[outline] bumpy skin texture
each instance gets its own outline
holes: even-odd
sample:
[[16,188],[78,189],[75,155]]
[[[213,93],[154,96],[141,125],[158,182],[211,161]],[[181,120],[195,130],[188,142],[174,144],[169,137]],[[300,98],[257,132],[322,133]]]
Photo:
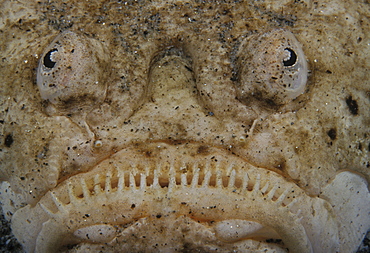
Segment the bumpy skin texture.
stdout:
[[[0,16],[1,42],[1,135],[0,197],[4,213],[11,222],[13,232],[27,252],[53,252],[57,250],[75,252],[103,252],[214,251],[266,252],[354,252],[370,226],[369,163],[369,69],[368,4],[348,1],[330,1],[318,3],[307,1],[260,1],[239,3],[231,1],[167,1],[110,1],[92,2],[71,0],[67,2],[40,1],[36,3],[3,1]],[[290,89],[306,77],[306,60],[309,71],[307,82],[300,82],[298,92]],[[294,78],[297,68],[299,78]]]

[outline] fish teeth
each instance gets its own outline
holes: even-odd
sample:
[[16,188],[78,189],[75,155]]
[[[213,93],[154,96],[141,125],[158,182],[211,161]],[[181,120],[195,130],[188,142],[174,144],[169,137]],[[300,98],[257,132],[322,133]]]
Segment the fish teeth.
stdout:
[[188,186],[187,185],[187,173],[182,173],[181,176],[181,185],[184,187]]
[[91,193],[87,186],[86,181],[84,178],[81,178],[80,181],[82,187],[83,197],[86,201],[89,201],[91,197]]
[[43,204],[41,203],[39,204],[42,209],[49,215],[47,216],[54,217],[55,217],[55,213],[54,213]]
[[232,169],[230,175],[228,184],[227,188],[228,186],[228,189],[232,189],[236,187],[235,186],[236,173],[235,169]]
[[202,187],[204,188],[208,188],[210,184],[210,179],[212,175],[212,172],[207,168],[205,172],[205,176],[203,181],[202,183]]
[[253,187],[252,194],[252,196],[256,196],[259,192],[260,188],[260,184],[261,176],[260,174],[257,174],[256,181]]
[[171,192],[172,192],[173,189],[176,185],[176,176],[175,169],[173,165],[170,166],[169,175],[169,180],[168,191]]
[[222,178],[222,174],[221,170],[217,169],[216,172],[216,187],[218,188],[222,188],[223,186]]
[[275,183],[272,189],[271,189],[267,195],[267,199],[266,197],[267,200],[272,200],[273,196],[274,198],[275,193],[279,186],[276,184]]
[[261,193],[264,195],[266,192],[269,186],[269,182],[267,182],[261,190]]
[[288,189],[284,189],[286,190],[280,195],[276,201],[276,204],[281,205],[282,205],[282,204],[286,197],[288,193],[291,189],[290,188],[286,188]]
[[298,202],[299,201],[295,198],[296,199],[292,199],[294,200],[290,202],[287,206],[288,209],[289,207],[290,211],[294,205],[294,204]]
[[183,186],[187,186],[187,179],[189,164],[187,162],[183,161],[181,166],[179,166],[180,180],[181,182],[179,183]]
[[156,189],[160,188],[159,179],[160,171],[157,169],[154,170],[154,175],[152,187],[155,189]]
[[129,186],[131,191],[135,191],[136,189],[136,185],[135,178],[132,172],[129,172]]
[[67,214],[68,212],[64,203],[61,202],[55,194],[56,193],[50,192],[51,198],[57,208],[59,212],[63,214]]
[[144,173],[140,173],[140,190],[145,191],[146,187],[147,187],[147,183],[146,174]]
[[68,182],[67,187],[68,194],[70,201],[70,203],[74,203],[78,202],[78,200],[74,192],[72,183],[70,182]]
[[193,168],[194,168],[193,171],[193,177],[191,183],[191,188],[195,188],[198,187],[199,177],[200,167],[199,169],[196,163]]
[[243,193],[247,191],[248,191],[249,181],[249,177],[247,172],[245,172],[243,177],[242,184],[242,191]]
[[105,193],[110,193],[112,191],[111,180],[112,176],[112,172],[109,170],[106,175],[105,180]]
[[[297,211],[296,215],[297,217],[300,217],[301,220],[303,218],[303,216],[301,216],[302,210],[300,209]],[[301,216],[301,217],[300,216]]]
[[[192,213],[196,213],[201,217],[208,214],[219,218],[217,212],[209,210],[215,208],[222,208],[230,219],[242,219],[246,218],[261,219],[262,222],[271,223],[274,218],[265,214],[270,210],[275,210],[273,215],[290,220],[290,225],[300,223],[301,228],[313,218],[302,207],[303,212],[299,209],[301,203],[311,203],[307,201],[300,201],[305,195],[298,195],[294,198],[287,198],[292,196],[291,191],[295,186],[281,188],[286,184],[274,180],[268,181],[269,177],[262,172],[256,173],[252,170],[240,170],[234,167],[226,172],[219,165],[212,162],[207,164],[190,163],[182,166],[165,163],[144,167],[128,166],[122,166],[106,172],[92,174],[88,177],[83,177],[77,180],[67,180],[59,192],[50,192],[51,198],[45,198],[44,202],[40,203],[38,208],[44,213],[45,219],[39,222],[40,226],[46,221],[55,222],[55,227],[59,229],[64,226],[78,228],[85,225],[74,223],[68,224],[70,220],[76,221],[81,218],[80,215],[86,213],[90,215],[91,208],[97,203],[105,210],[109,205],[109,210],[113,210],[112,215],[118,215],[114,223],[138,218],[138,215],[146,215],[145,211],[152,216],[162,212],[162,205],[156,201],[163,201],[163,206],[174,203],[169,209],[176,208],[175,204],[184,203],[190,206]],[[100,210],[96,210],[91,216],[98,221],[105,219],[105,215],[100,217]],[[127,213],[127,217],[120,218],[122,210]],[[141,207],[139,199],[145,200],[145,205]],[[187,212],[186,208],[178,208],[180,212]],[[245,216],[240,208],[247,210]],[[93,218],[86,218],[85,222],[89,222]],[[226,203],[221,202],[220,198],[226,199]],[[145,206],[149,207],[148,211],[144,210]],[[197,210],[197,205],[203,207]],[[176,202],[167,202],[174,199]],[[289,230],[286,225],[285,230]]]
[[94,177],[94,191],[95,195],[97,195],[101,193],[102,191],[102,189],[100,183],[100,174],[96,174]]
[[125,172],[124,172],[120,170],[118,170],[118,190],[119,192],[123,192],[124,188],[125,188]]

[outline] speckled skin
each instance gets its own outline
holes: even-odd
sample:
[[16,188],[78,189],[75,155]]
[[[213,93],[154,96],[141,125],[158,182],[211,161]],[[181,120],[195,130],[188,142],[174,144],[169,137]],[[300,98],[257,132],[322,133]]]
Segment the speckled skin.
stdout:
[[[169,146],[168,150],[178,147],[184,152],[195,149],[194,160],[200,159],[212,149],[217,149],[224,156],[234,156],[246,163],[277,175],[279,184],[287,184],[298,188],[308,196],[331,201],[331,193],[321,196],[326,185],[334,180],[339,171],[349,170],[358,174],[365,179],[359,191],[364,198],[352,197],[355,206],[368,201],[369,161],[370,146],[369,137],[370,114],[369,75],[369,6],[367,2],[341,1],[312,2],[308,1],[260,1],[239,3],[232,1],[149,2],[145,1],[71,1],[64,3],[43,0],[37,3],[2,1],[0,19],[1,63],[1,132],[3,140],[1,144],[0,177],[2,181],[0,195],[3,210],[9,220],[22,207],[37,209],[42,201],[48,201],[50,191],[62,191],[69,180],[95,170],[97,164],[108,163],[126,149],[151,155],[157,152],[165,156],[166,152],[157,150],[159,146]],[[79,103],[70,114],[60,113],[41,97],[36,84],[36,71],[41,55],[58,34],[66,29],[98,41],[109,51],[110,69],[104,73],[107,86],[104,102],[79,107]],[[259,101],[254,107],[237,97],[236,88],[240,83],[237,55],[243,42],[253,34],[264,33],[277,28],[283,28],[293,33],[302,46],[310,71],[306,92],[286,105],[271,104],[267,101]],[[339,245],[336,249],[354,251],[369,225],[369,217],[354,223],[362,229],[354,228],[346,234],[348,243]],[[180,242],[171,249],[204,249],[201,242],[192,246],[189,241]],[[182,228],[185,222],[176,218],[168,218],[168,222],[178,222]],[[162,242],[167,237],[148,228]],[[160,222],[154,220],[141,226],[151,227]],[[88,243],[73,248],[87,251]],[[174,151],[168,151],[169,160],[173,159]],[[145,244],[145,240],[140,237],[138,244]],[[129,227],[139,235],[141,230]],[[217,245],[224,250],[230,250],[224,245]],[[195,229],[197,225],[191,224],[188,229]],[[136,245],[134,239],[126,245]],[[285,241],[284,245],[292,248],[291,244]],[[115,245],[112,252],[120,247]]]

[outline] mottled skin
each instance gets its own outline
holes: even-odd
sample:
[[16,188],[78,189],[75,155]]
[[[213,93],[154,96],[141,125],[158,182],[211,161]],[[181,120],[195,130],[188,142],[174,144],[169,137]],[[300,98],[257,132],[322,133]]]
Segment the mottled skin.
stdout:
[[[3,140],[0,155],[1,202],[6,216],[11,219],[14,212],[28,204],[34,206],[47,193],[73,176],[92,169],[102,161],[109,161],[112,155],[126,148],[138,147],[140,151],[145,143],[150,147],[155,143],[184,148],[188,142],[198,146],[198,154],[207,154],[209,147],[216,147],[226,154],[234,155],[257,167],[277,173],[312,197],[320,196],[324,186],[334,178],[338,171],[351,170],[370,180],[369,165],[370,144],[369,139],[370,107],[369,72],[369,6],[367,2],[344,1],[329,1],[322,3],[306,1],[261,1],[240,3],[223,1],[163,2],[155,3],[143,1],[69,1],[65,3],[49,1],[35,3],[2,1],[0,20],[1,62],[1,132]],[[108,89],[103,103],[92,104],[78,111],[78,102],[73,104],[74,111],[67,115],[50,110],[50,103],[43,101],[36,85],[36,70],[39,60],[45,49],[61,31],[70,30],[98,40],[110,53],[110,69],[106,72]],[[252,34],[265,32],[275,28],[283,28],[292,32],[301,44],[309,65],[310,72],[306,92],[287,105],[276,105],[260,100],[253,107],[236,96],[235,88],[239,86],[237,53],[242,42]],[[155,148],[146,148],[145,153],[150,154],[157,152]],[[355,250],[357,244],[352,242],[350,250]],[[102,143],[102,147],[95,147],[98,140]],[[360,239],[363,232],[354,232]]]

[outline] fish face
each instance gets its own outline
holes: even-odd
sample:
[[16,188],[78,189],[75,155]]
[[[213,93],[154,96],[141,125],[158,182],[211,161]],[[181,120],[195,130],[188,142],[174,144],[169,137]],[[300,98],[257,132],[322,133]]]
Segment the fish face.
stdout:
[[[360,8],[346,16],[329,13],[331,2],[322,7],[302,1],[291,3],[259,1],[253,3],[173,2],[108,1],[94,4],[69,0],[70,5],[50,1],[21,6],[12,6],[11,10],[20,10],[21,21],[8,12],[10,26],[1,35],[4,42],[4,82],[2,110],[4,116],[0,195],[2,207],[15,236],[26,252],[119,252],[230,251],[253,252],[350,252],[355,250],[369,227],[368,154],[368,115],[364,113],[368,105],[366,86],[360,85],[365,69],[365,29],[352,22],[364,8]],[[348,41],[348,34],[354,34],[362,40]],[[286,9],[298,15],[284,15]],[[351,52],[356,52],[357,58],[351,58]]]

